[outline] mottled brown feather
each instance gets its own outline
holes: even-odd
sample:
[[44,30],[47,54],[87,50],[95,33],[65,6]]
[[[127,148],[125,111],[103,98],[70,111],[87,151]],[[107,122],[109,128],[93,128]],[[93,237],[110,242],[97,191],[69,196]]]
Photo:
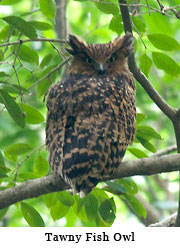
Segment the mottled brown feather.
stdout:
[[124,155],[128,145],[132,144],[135,136],[136,122],[136,108],[135,95],[136,91],[134,79],[127,66],[127,57],[132,50],[133,40],[132,35],[128,33],[123,37],[119,37],[107,44],[93,44],[89,45],[70,34],[69,42],[70,48],[66,49],[74,56],[68,73],[64,82],[57,83],[50,88],[47,98],[47,109],[46,143],[49,154],[49,159],[50,165],[56,176],[60,176],[73,188],[74,192],[82,191],[86,194],[105,176],[111,174],[119,165]]

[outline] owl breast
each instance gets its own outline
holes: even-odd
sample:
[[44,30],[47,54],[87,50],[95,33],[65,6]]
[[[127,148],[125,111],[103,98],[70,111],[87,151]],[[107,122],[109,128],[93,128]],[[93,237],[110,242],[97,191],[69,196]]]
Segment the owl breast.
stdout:
[[132,143],[135,135],[135,120],[136,116],[135,95],[135,88],[133,79],[128,79],[124,76],[109,77],[105,75],[101,76],[91,77],[86,75],[74,74],[68,77],[64,83],[57,84],[52,87],[48,96],[48,120],[46,132],[46,143],[50,153],[50,164],[56,174],[58,174],[77,191],[83,191],[87,194],[104,176],[109,175],[118,167],[124,155],[128,145]]

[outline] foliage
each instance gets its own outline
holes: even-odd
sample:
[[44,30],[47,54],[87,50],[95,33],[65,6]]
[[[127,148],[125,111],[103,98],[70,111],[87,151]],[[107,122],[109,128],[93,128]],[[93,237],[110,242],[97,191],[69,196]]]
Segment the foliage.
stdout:
[[[61,79],[61,64],[68,56],[64,51],[64,43],[57,44],[52,40],[56,38],[55,27],[56,4],[54,0],[25,1],[19,0],[2,0],[0,4],[2,11],[0,15],[0,108],[1,115],[0,120],[0,189],[4,190],[29,179],[35,179],[51,173],[47,159],[47,153],[44,147],[45,133],[45,122],[46,110],[43,98],[51,84]],[[155,207],[159,205],[158,210],[162,215],[171,212],[174,208],[174,203],[177,196],[170,191],[163,190],[161,181],[167,184],[167,178],[171,179],[173,188],[177,186],[177,173],[156,178],[118,179],[112,182],[101,183],[89,194],[84,199],[77,195],[72,196],[69,192],[65,191],[48,194],[38,198],[19,203],[6,209],[0,210],[0,218],[2,225],[11,226],[40,226],[57,225],[74,226],[78,225],[87,226],[111,226],[118,219],[127,219],[132,213],[141,218],[146,218],[146,212],[145,208],[135,195],[139,192]],[[178,103],[180,64],[180,46],[179,21],[171,12],[166,15],[160,13],[156,1],[148,0],[149,8],[146,0],[140,2],[146,7],[130,5],[135,2],[129,0],[134,35],[136,39],[135,48],[135,55],[137,63],[141,70],[149,79],[157,90],[173,108],[177,108]],[[117,0],[93,1],[69,1],[67,8],[67,15],[71,32],[83,37],[89,43],[105,43],[123,33],[123,25],[119,7]],[[125,159],[129,159],[149,157],[158,150],[163,149],[175,143],[175,139],[172,126],[170,122],[155,105],[141,86],[137,82],[137,132],[134,144],[128,148]],[[179,0],[165,0],[168,6],[178,5]],[[169,202],[169,209],[164,211],[162,206]]]

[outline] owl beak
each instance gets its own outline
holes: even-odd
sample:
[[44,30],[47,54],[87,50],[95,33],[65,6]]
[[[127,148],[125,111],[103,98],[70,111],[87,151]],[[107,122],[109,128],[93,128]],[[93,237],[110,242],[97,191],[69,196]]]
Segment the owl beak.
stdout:
[[105,68],[104,64],[100,63],[99,63],[97,67],[98,73],[102,75],[103,74],[104,74],[106,69]]

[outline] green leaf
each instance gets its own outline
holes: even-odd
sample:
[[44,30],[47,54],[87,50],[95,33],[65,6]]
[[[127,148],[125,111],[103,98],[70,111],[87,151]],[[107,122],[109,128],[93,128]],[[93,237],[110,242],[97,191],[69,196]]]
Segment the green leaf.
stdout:
[[69,192],[65,191],[60,191],[62,192],[58,192],[57,196],[58,198],[61,202],[63,204],[66,206],[70,207],[71,206],[74,204],[74,199],[73,197]]
[[99,212],[102,218],[105,222],[110,223],[112,224],[114,221],[116,217],[116,213],[115,215],[116,209],[115,204],[113,198],[106,200],[102,203],[101,204],[99,208]]
[[[39,82],[37,87],[38,93],[38,98],[40,98],[45,94],[52,83],[53,82],[55,81],[56,77],[56,76],[58,72],[57,71],[55,72],[51,75],[51,78],[45,79]],[[40,78],[41,78],[47,74],[54,68],[56,67],[56,65],[52,65],[48,67],[44,70],[43,71],[40,76]]]
[[6,108],[12,118],[16,123],[18,125],[23,128],[25,125],[25,119],[19,107],[12,97],[6,92],[5,91],[0,89],[0,100],[2,101]]
[[163,53],[156,52],[152,52],[152,55],[153,61],[157,68],[163,70],[167,73],[173,76],[178,76],[180,73],[180,68],[178,64],[170,57]]
[[148,75],[152,65],[152,60],[145,54],[144,54],[140,57],[139,61],[140,59],[140,68],[144,74],[148,77]]
[[17,52],[19,58],[24,61],[30,63],[38,65],[39,63],[39,57],[36,51],[31,48],[24,45],[21,45],[21,46]]
[[55,192],[56,193],[51,193],[44,195],[43,196],[43,200],[46,206],[49,208],[56,204],[57,198],[57,193]]
[[125,188],[126,192],[130,193],[131,194],[136,194],[138,192],[138,188],[135,182],[130,178],[125,178],[121,179],[115,180],[117,181],[115,182],[121,185]]
[[3,162],[4,161],[0,161],[0,177],[2,178],[3,177],[7,177],[7,173],[11,170],[8,168],[7,168]]
[[7,172],[4,167],[0,165],[0,178],[3,178],[8,177],[6,173],[7,173]]
[[156,152],[156,149],[153,144],[152,144],[148,141],[145,139],[138,137],[137,138],[142,145],[148,150],[154,153]]
[[162,140],[161,136],[152,128],[148,126],[138,126],[136,133],[136,137],[139,137],[144,139],[149,140],[152,138],[160,140]]
[[42,59],[42,60],[40,64],[40,68],[45,68],[43,67],[48,66],[52,58],[53,54],[51,53],[47,55]]
[[173,38],[165,34],[153,33],[155,34],[150,34],[147,36],[150,42],[157,48],[161,50],[167,51],[180,50],[180,44]]
[[115,182],[107,181],[108,182],[104,182],[110,187],[111,190],[112,188],[112,194],[113,192],[117,194],[118,193],[125,193],[126,191],[126,189],[121,185]]
[[34,174],[38,177],[42,177],[46,175],[48,173],[49,169],[49,163],[45,158],[40,155],[35,159],[34,164]]
[[146,217],[147,215],[146,210],[145,208],[139,200],[134,196],[130,194],[126,194],[122,196],[119,197],[125,197],[125,198],[130,206],[139,217],[147,218]]
[[13,5],[18,3],[23,0],[2,0],[0,3],[0,5]]
[[109,227],[113,224],[112,223],[108,223],[104,221],[100,214],[99,213],[96,217],[96,226],[99,227]]
[[37,178],[33,172],[25,171],[19,171],[18,175],[18,179],[20,179],[24,181],[32,179],[36,179]]
[[8,17],[4,17],[3,20],[7,22],[7,23],[11,25],[18,30],[31,39],[35,39],[37,38],[37,34],[36,31],[32,25],[23,19],[19,17],[15,16],[6,16]]
[[0,41],[6,41],[8,38],[10,30],[10,25],[7,25],[3,26],[0,32]]
[[9,75],[5,72],[0,71],[0,78],[8,77]]
[[88,194],[86,197],[85,205],[85,209],[88,220],[92,221],[96,219],[96,216],[98,212],[98,202],[95,196],[91,194]]
[[26,123],[31,124],[39,124],[43,122],[44,122],[45,118],[44,120],[44,117],[41,112],[36,109],[36,108],[31,106],[27,104],[18,104],[18,105],[23,107],[23,111],[24,111],[26,115],[25,120]]
[[117,34],[121,34],[123,30],[122,18],[120,14],[113,16],[111,20],[109,25],[109,29],[111,29],[111,30],[116,32]]
[[0,152],[0,164],[1,166],[5,166],[5,163],[4,158],[1,151]]
[[1,209],[0,212],[0,223],[6,214],[9,208],[7,207],[8,208]]
[[105,0],[102,2],[94,2],[94,3],[100,11],[101,11],[107,14],[111,14],[115,15],[119,14],[119,10],[118,1],[116,0]]
[[67,213],[69,209],[70,208],[66,206],[59,201],[57,201],[55,205],[53,205],[50,209],[50,213],[54,221],[59,219],[65,216]]
[[7,159],[11,160],[12,162],[16,162],[17,160],[17,156],[13,155],[11,155],[5,151],[4,150],[4,155],[5,155]]
[[5,91],[9,93],[19,94],[22,93],[28,93],[30,92],[26,89],[18,85],[7,83],[9,82],[1,81],[0,84],[0,89]]
[[5,150],[5,154],[6,153],[13,156],[16,155],[14,156],[18,155],[22,155],[32,150],[32,147],[30,145],[22,143],[15,143],[17,144],[12,144],[8,146]]
[[4,54],[3,50],[0,50],[0,61],[3,61],[4,59]]
[[34,21],[30,21],[29,23],[35,28],[38,30],[42,31],[47,30],[53,29],[53,26],[49,24],[44,22]]
[[45,227],[45,224],[41,216],[36,209],[29,205],[29,204],[22,202],[21,203],[21,210],[24,218],[31,227]]
[[136,148],[128,148],[127,150],[131,153],[138,158],[148,158],[148,155],[144,152]]
[[54,0],[39,0],[40,8],[43,14],[47,17],[51,19],[54,19],[56,14],[56,5]]
[[136,122],[137,125],[141,123],[146,117],[145,115],[141,113],[137,113]]
[[50,86],[51,84],[49,80],[47,79],[45,79],[39,82],[37,87],[38,93],[38,98],[41,98],[44,94],[45,96],[45,94]]
[[86,222],[87,221],[87,217],[84,206],[86,199],[86,197],[82,198],[81,199],[79,195],[74,195],[74,199],[75,201],[72,207],[74,212],[78,217],[79,218],[82,220]]
[[11,170],[5,166],[5,164],[0,163],[0,177],[2,178],[3,177],[7,177],[7,173]]
[[146,25],[142,20],[140,17],[132,16],[132,20],[135,27],[136,27],[135,31],[137,32],[138,29],[138,32],[143,32],[143,34],[146,30]]

